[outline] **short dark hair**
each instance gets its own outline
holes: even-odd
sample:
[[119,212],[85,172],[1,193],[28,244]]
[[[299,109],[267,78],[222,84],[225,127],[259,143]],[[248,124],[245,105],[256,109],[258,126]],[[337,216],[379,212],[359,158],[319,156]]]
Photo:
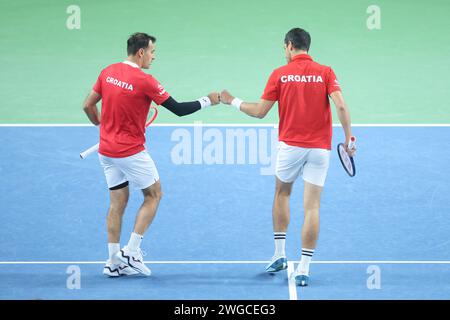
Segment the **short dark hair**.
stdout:
[[290,41],[295,49],[309,51],[311,40],[310,34],[305,30],[300,28],[293,28],[286,34],[284,42],[287,46]]
[[153,44],[156,40],[156,38],[145,33],[142,33],[138,32],[133,34],[132,34],[128,40],[127,41],[127,51],[128,55],[134,55],[142,48],[144,49],[148,47],[150,39],[151,40]]

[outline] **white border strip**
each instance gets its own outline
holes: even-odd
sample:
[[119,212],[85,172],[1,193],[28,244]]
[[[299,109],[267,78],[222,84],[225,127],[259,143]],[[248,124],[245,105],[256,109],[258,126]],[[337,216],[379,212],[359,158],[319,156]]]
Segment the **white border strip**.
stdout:
[[[177,261],[144,261],[145,263],[154,264],[266,264],[270,261],[206,261],[184,260],[179,260]],[[23,264],[104,264],[106,261],[0,261],[0,265],[5,265],[10,264],[8,265]]]
[[427,261],[407,261],[403,260],[399,261],[386,261],[380,260],[378,261],[311,261],[311,263],[316,264],[450,264],[450,261],[431,261],[433,260]]
[[[198,127],[196,126],[205,127],[278,127],[278,124],[269,124],[265,123],[261,124],[253,124],[245,123],[241,124],[237,123],[223,124],[224,123],[216,124],[202,123],[156,123],[151,125],[151,127]],[[450,124],[352,124],[352,127],[450,127]],[[0,124],[0,127],[94,127],[94,124]],[[333,124],[333,127],[341,127],[341,124]]]
[[[450,261],[445,260],[409,261],[402,260],[398,261],[377,260],[369,261],[371,260],[363,261],[365,260],[356,261],[311,261],[312,264],[450,264]],[[174,261],[145,261],[145,263],[154,264],[266,264],[271,261],[242,261],[240,260],[236,261],[228,260],[224,261],[192,260],[176,260]],[[41,264],[104,264],[106,261],[0,261],[0,265]],[[289,261],[288,265],[289,267],[289,263],[294,263]]]
[[287,272],[289,288],[289,299],[292,300],[298,300],[297,292],[297,288],[294,277],[292,277],[292,273],[293,273],[295,269],[294,262],[288,262]]
[[0,127],[94,127],[94,125],[92,124],[0,124]]
[[[350,126],[355,127],[450,127],[450,124],[353,124]],[[341,125],[339,124],[333,124],[333,127],[341,127]]]

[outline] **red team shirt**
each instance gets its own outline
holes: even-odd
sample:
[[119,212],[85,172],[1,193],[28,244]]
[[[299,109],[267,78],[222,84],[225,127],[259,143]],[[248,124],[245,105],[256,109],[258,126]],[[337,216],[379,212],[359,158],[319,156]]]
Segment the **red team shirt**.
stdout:
[[100,140],[99,153],[105,156],[117,158],[127,157],[145,150],[145,126],[151,102],[153,101],[159,105],[169,98],[169,95],[158,81],[150,75],[144,73],[136,64],[125,62],[113,64],[102,70],[93,88],[102,98],[102,104],[100,130]]
[[267,100],[278,101],[279,119],[279,140],[289,145],[307,148],[319,148],[331,150],[332,128],[332,117],[328,95],[335,91],[340,91],[340,87],[332,68],[315,63],[308,54],[301,54],[293,57],[291,62],[273,71],[271,75],[261,98]]

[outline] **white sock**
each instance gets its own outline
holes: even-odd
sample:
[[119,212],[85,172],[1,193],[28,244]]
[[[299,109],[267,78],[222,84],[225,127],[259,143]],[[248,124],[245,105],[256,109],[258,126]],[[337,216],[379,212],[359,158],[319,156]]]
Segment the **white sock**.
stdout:
[[109,260],[113,263],[116,263],[117,261],[116,257],[115,259],[115,254],[120,251],[120,244],[118,243],[108,243]]
[[133,232],[131,235],[130,239],[127,246],[130,251],[137,251],[138,247],[139,249],[143,238],[143,236],[135,233]]
[[274,256],[279,257],[284,257],[286,256],[285,251],[285,246],[286,232],[274,232],[275,249],[275,253]]
[[307,275],[309,275],[309,267],[312,257],[314,253],[314,249],[302,248],[302,253],[300,262],[297,268],[300,274]]

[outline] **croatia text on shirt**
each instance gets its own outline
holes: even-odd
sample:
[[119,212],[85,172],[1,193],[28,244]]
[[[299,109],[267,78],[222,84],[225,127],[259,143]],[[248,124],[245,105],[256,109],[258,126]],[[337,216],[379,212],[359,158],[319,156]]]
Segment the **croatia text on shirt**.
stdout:
[[109,77],[106,78],[106,82],[128,90],[133,91],[133,85],[131,84],[126,83],[128,82],[121,81],[112,77],[107,76]]
[[323,79],[322,78],[320,75],[316,76],[317,75],[283,75],[280,79],[282,83],[293,82],[312,82],[319,83],[319,82],[323,83]]

